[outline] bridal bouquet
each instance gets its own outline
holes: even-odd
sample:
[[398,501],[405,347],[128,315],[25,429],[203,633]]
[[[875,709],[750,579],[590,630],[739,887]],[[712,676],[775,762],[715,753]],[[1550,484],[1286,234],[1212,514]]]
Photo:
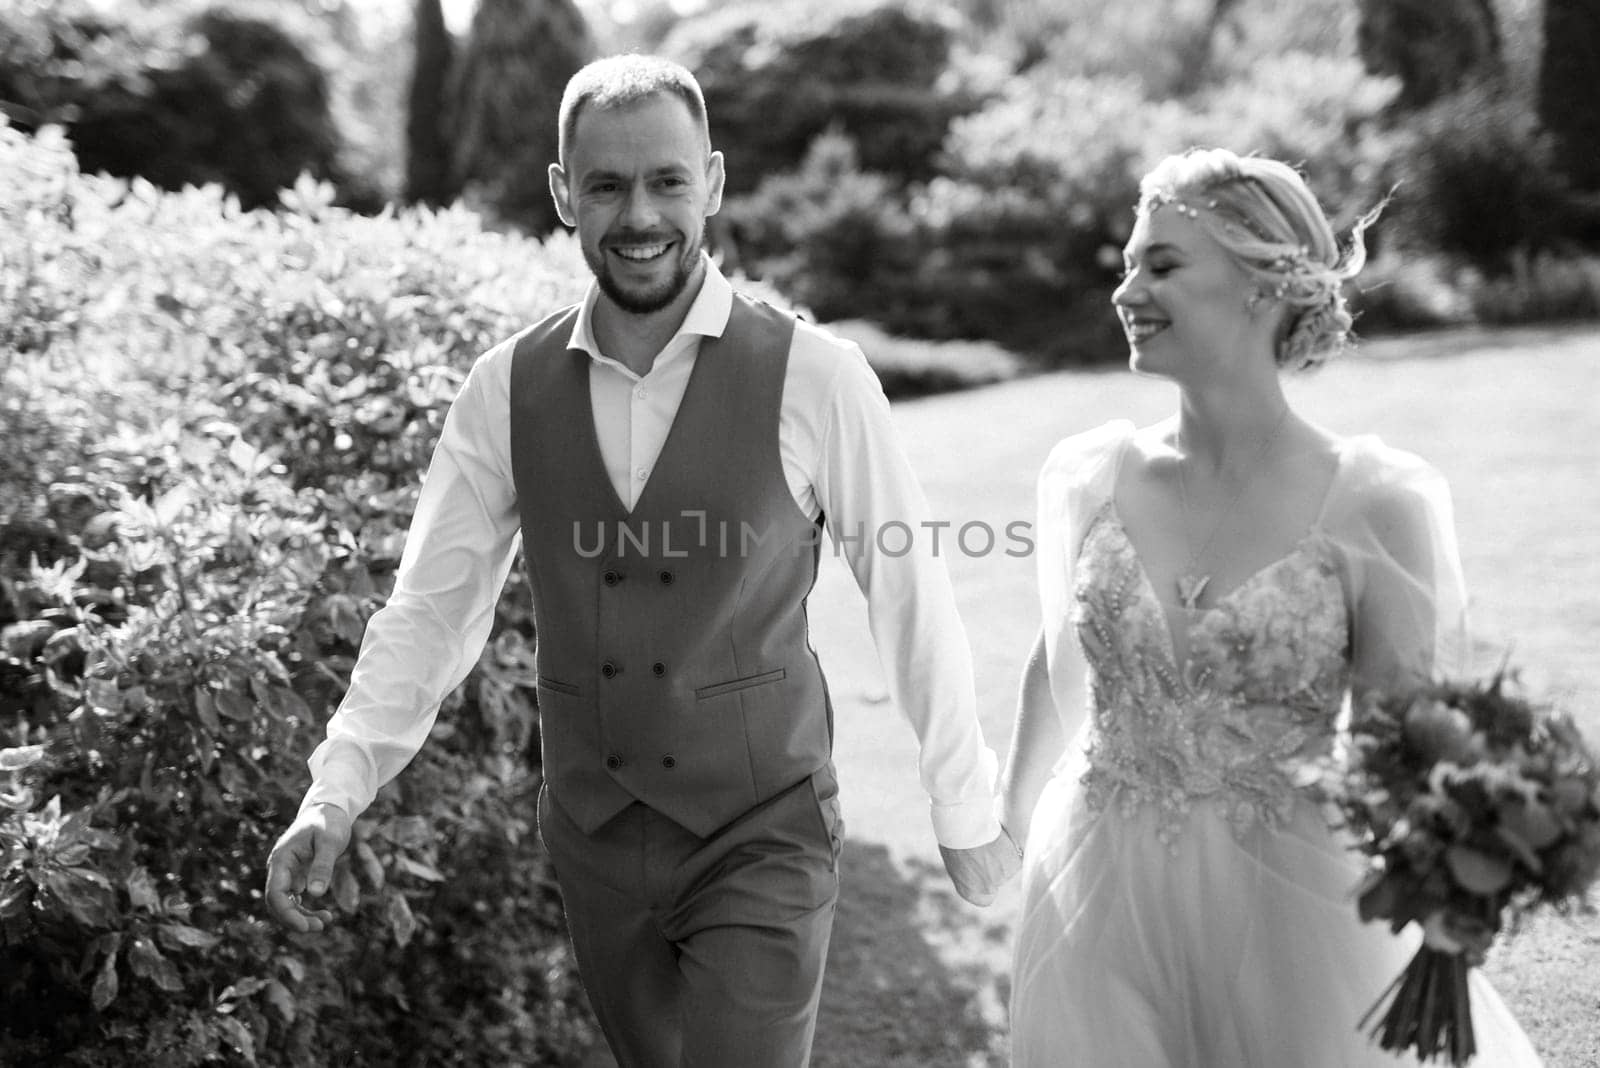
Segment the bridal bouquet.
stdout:
[[1467,978],[1470,967],[1480,965],[1504,920],[1540,905],[1587,908],[1585,892],[1600,871],[1600,767],[1570,718],[1509,693],[1504,669],[1486,683],[1442,683],[1413,692],[1373,695],[1353,711],[1350,753],[1333,774],[1330,794],[1372,867],[1358,892],[1362,920],[1387,920],[1395,932],[1414,921],[1424,930],[1424,945],[1358,1025],[1363,1028],[1383,1009],[1371,1035],[1384,1050],[1415,1050],[1420,1061],[1440,1056],[1460,1067],[1475,1054]]

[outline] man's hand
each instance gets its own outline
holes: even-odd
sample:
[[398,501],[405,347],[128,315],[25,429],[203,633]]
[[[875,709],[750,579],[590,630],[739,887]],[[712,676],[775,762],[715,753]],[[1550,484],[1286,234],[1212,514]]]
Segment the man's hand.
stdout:
[[987,845],[957,851],[940,845],[940,852],[949,876],[961,897],[974,905],[986,906],[993,902],[999,889],[1021,869],[1022,851],[1003,825],[1000,834]]
[[300,815],[280,837],[268,858],[266,897],[270,913],[281,924],[290,930],[301,933],[322,931],[333,922],[331,910],[307,908],[301,897],[320,897],[331,884],[334,864],[350,843],[351,819],[343,809],[331,804],[317,804]]

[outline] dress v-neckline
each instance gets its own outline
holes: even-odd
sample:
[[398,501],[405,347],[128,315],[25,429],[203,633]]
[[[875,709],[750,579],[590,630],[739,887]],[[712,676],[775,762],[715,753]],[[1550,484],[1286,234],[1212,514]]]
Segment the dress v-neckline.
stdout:
[[[1259,567],[1225,594],[1206,606],[1188,609],[1176,605],[1176,614],[1160,596],[1141,555],[1129,535],[1114,500],[1110,498],[1104,507],[1104,512],[1116,529],[1133,563],[1140,587],[1162,619],[1163,647],[1169,663],[1179,679],[1188,685],[1188,674],[1192,659],[1194,633],[1213,615],[1224,610],[1241,594],[1267,576],[1301,555],[1321,534],[1321,524],[1315,523],[1284,553]],[[1181,628],[1183,649],[1180,657],[1178,637]]]
[[[1208,606],[1191,609],[1176,605],[1176,616],[1162,597],[1128,531],[1116,502],[1116,488],[1123,462],[1133,438],[1129,434],[1118,447],[1111,476],[1110,488],[1104,508],[1126,547],[1134,564],[1140,585],[1156,608],[1162,620],[1163,644],[1169,663],[1182,683],[1187,686],[1192,663],[1193,635],[1212,615],[1226,608],[1244,591],[1300,555],[1321,536],[1325,518],[1345,470],[1349,450],[1347,441],[1338,441],[1335,446],[1335,466],[1314,518],[1305,532],[1283,553],[1257,568]],[[1181,631],[1183,648],[1181,658],[1178,649]]]

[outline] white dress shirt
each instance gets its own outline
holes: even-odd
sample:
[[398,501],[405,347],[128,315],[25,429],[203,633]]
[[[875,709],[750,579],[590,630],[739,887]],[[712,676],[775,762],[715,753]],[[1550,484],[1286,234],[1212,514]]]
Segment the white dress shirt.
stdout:
[[[972,848],[991,841],[1000,833],[992,803],[997,761],[983,740],[977,716],[971,654],[943,560],[928,533],[929,508],[899,443],[882,388],[860,349],[802,321],[795,330],[787,365],[778,431],[783,473],[799,509],[814,520],[820,513],[867,599],[870,627],[894,697],[920,738],[920,781],[931,797],[935,837],[950,849]],[[441,700],[470,673],[486,641],[521,532],[510,455],[509,381],[514,343],[507,340],[477,360],[451,407],[422,487],[389,602],[370,619],[350,687],[310,762],[314,780],[302,804],[334,803],[355,817],[414,756],[431,731]],[[704,283],[678,331],[642,377],[600,351],[590,325],[599,287],[591,283],[569,345],[590,354],[590,394],[600,452],[618,498],[631,509],[649,477],[682,400],[703,336],[720,337],[731,313],[733,287],[707,258]]]

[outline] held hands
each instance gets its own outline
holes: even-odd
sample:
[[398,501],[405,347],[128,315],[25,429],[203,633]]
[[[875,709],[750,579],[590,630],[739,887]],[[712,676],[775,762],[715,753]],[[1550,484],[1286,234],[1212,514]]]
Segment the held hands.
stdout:
[[331,910],[308,908],[302,897],[319,898],[330,886],[335,862],[348,846],[351,836],[351,819],[343,809],[331,804],[318,804],[299,815],[279,839],[269,855],[266,896],[269,912],[283,926],[298,933],[320,932],[333,923]]
[[941,857],[958,894],[972,905],[986,906],[993,902],[1000,888],[1021,869],[1023,851],[1003,825],[1000,834],[988,844],[967,849],[951,849],[940,845]]

